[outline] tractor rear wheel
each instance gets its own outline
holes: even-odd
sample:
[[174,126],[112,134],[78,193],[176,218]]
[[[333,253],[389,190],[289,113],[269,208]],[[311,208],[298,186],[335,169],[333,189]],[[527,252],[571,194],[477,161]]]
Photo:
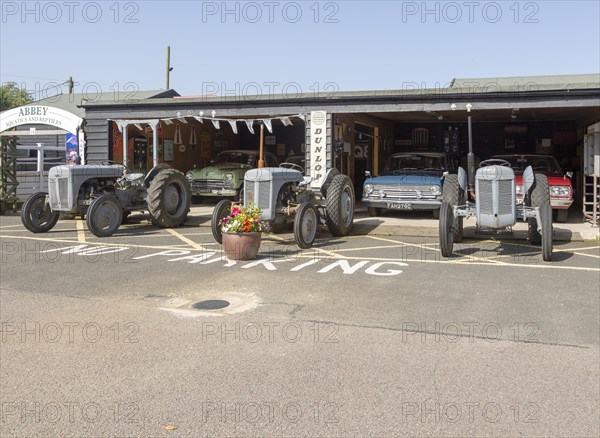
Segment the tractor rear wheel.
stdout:
[[24,226],[30,231],[34,233],[40,233],[47,232],[55,226],[59,218],[59,213],[51,211],[50,206],[46,202],[47,193],[43,192],[38,192],[33,194],[27,199],[22,208],[21,219]]
[[339,174],[334,177],[327,191],[326,206],[326,223],[329,230],[334,236],[347,236],[352,227],[354,215],[355,195],[353,186],[350,178],[346,175]]
[[443,202],[440,208],[439,231],[439,241],[441,253],[443,257],[451,257],[453,250],[454,238],[452,230],[453,216],[453,210],[451,205],[447,202]]
[[108,237],[114,234],[122,222],[122,218],[123,214],[121,206],[117,198],[112,193],[105,193],[92,202],[87,212],[86,221],[88,228],[92,233],[98,237]]
[[326,179],[321,188],[321,193],[326,199],[328,192],[330,186],[333,181],[333,179],[338,175],[340,175],[340,172],[336,169],[338,168],[332,168],[328,173]]
[[295,240],[299,247],[303,249],[306,249],[311,247],[316,237],[318,222],[318,215],[314,206],[309,201],[301,204],[295,215],[294,224],[294,234]]
[[162,227],[176,227],[182,224],[185,220],[190,210],[191,198],[191,191],[189,182],[181,172],[174,169],[163,169],[153,178],[148,189],[147,198],[147,206],[151,216],[153,224]]
[[540,214],[542,222],[542,233],[541,231],[542,239],[542,256],[544,261],[551,261],[552,257],[553,243],[553,234],[552,213],[552,209],[550,203],[547,203],[542,206],[540,210]]
[[[464,191],[460,186],[458,179],[458,175],[452,174],[447,174],[444,179],[442,195],[442,202],[448,203],[451,207],[462,204],[464,200]],[[453,233],[453,241],[459,244],[462,240],[463,234],[463,217],[459,217],[457,220],[457,226]],[[438,214],[441,219],[441,210]],[[435,210],[434,212],[434,219],[435,217]]]
[[[542,174],[536,173],[535,176],[535,181],[530,192],[528,202],[529,206],[540,208],[540,215],[542,215],[541,208],[546,204],[550,205],[550,197],[547,176]],[[537,222],[535,218],[528,218],[528,235],[530,242],[535,245],[538,245],[542,243],[542,235],[537,228]]]
[[214,239],[220,244],[222,244],[222,232],[220,222],[223,218],[231,214],[232,201],[226,199],[220,201],[213,210],[212,218],[211,223],[211,229]]

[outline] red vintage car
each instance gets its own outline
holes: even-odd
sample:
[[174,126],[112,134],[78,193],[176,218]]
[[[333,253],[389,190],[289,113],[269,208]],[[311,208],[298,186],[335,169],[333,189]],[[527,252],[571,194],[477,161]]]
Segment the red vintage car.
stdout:
[[510,155],[496,155],[492,158],[502,159],[508,161],[515,172],[516,178],[516,190],[517,202],[523,202],[523,188],[522,175],[524,170],[527,166],[531,165],[535,173],[541,173],[547,176],[550,192],[551,205],[556,215],[557,222],[566,222],[568,214],[568,209],[573,201],[573,190],[570,178],[572,174],[563,174],[558,162],[553,156],[537,154],[512,154]]

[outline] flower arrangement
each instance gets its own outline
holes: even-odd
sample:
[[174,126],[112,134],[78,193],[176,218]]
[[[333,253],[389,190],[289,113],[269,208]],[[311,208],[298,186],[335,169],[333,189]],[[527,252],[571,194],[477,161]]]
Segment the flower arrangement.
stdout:
[[246,233],[267,231],[267,225],[261,221],[261,210],[252,204],[249,207],[234,207],[229,215],[221,219],[219,224],[223,233]]

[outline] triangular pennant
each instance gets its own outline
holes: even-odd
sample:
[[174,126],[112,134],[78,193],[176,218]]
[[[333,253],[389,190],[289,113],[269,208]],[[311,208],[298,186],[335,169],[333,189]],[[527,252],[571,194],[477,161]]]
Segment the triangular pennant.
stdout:
[[202,117],[194,116],[194,117],[198,122],[203,123],[203,119]]
[[215,128],[219,130],[220,128],[220,124],[219,120],[211,120]]
[[271,132],[272,134],[272,123],[271,119],[263,119],[262,121],[266,127],[270,134]]
[[293,124],[289,117],[282,117],[280,120],[282,121],[283,125],[287,127],[288,126],[293,125]]
[[237,134],[238,132],[237,128],[237,124],[236,120],[228,120],[229,123],[234,133]]
[[246,124],[250,132],[253,134],[255,133],[253,128],[253,124],[254,120],[245,120]]
[[182,144],[181,133],[180,125],[178,123],[175,127],[174,144]]
[[192,145],[197,145],[197,138],[196,133],[196,129],[194,126],[191,128],[189,144]]

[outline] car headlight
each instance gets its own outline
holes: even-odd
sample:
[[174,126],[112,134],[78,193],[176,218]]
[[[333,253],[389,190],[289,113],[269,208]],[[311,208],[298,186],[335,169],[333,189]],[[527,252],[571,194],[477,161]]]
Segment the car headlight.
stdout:
[[365,184],[364,187],[364,193],[368,195],[370,195],[373,191],[373,185],[371,184]]
[[432,185],[430,188],[430,190],[431,194],[436,196],[440,194],[441,193],[440,188],[440,187],[436,185]]
[[550,189],[550,195],[553,196],[559,196],[563,197],[570,196],[571,192],[571,191],[570,187],[566,186],[551,186]]
[[225,179],[226,181],[230,181],[233,180],[233,176],[234,177],[232,173],[226,173],[225,175]]
[[193,179],[193,175],[192,171],[188,171],[185,176],[188,181],[192,181]]
[[523,187],[522,185],[517,185],[516,188],[516,194],[519,195],[523,195],[524,192]]

